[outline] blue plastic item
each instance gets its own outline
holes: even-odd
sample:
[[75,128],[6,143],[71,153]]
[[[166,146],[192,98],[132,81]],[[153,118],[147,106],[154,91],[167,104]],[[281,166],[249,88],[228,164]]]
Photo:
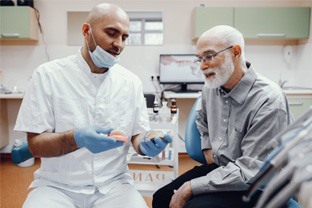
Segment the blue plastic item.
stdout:
[[25,143],[18,146],[13,147],[12,152],[12,159],[13,163],[18,164],[23,162],[33,157],[29,150],[28,145],[29,144]]

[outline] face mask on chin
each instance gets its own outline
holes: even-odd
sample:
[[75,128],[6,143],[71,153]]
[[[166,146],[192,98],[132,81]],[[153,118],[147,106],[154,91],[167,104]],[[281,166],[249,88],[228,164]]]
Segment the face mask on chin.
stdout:
[[104,50],[98,45],[96,43],[90,26],[91,35],[93,40],[93,41],[96,46],[95,50],[92,53],[91,51],[87,41],[86,43],[88,47],[90,56],[95,65],[99,68],[110,68],[117,63],[118,63],[119,59],[119,56],[114,56]]

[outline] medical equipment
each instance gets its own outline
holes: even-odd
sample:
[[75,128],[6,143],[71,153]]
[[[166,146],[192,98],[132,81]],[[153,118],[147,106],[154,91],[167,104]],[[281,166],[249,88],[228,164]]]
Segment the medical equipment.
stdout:
[[312,166],[312,147],[311,143],[312,139],[312,109],[311,109],[285,130],[274,138],[270,143],[271,147],[279,143],[279,145],[266,159],[262,167],[257,175],[249,181],[250,187],[243,199],[246,201],[250,200],[257,192],[263,190],[263,192],[257,204],[257,208],[266,207],[278,207],[287,202],[290,197],[297,192],[300,186],[304,181],[311,180],[308,173],[304,175],[298,180],[297,175],[305,173],[303,170],[307,171],[311,170],[305,168]]

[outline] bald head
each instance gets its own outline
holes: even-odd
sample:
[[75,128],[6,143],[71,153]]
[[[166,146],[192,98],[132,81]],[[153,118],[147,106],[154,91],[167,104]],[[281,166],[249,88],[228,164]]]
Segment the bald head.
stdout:
[[82,33],[84,37],[84,44],[82,52],[82,56],[87,62],[90,68],[93,73],[103,73],[108,68],[102,67],[98,67],[105,64],[98,63],[95,66],[94,60],[92,58],[93,52],[98,48],[103,49],[99,51],[102,52],[103,50],[115,57],[119,55],[124,49],[126,44],[126,40],[129,35],[129,24],[130,26],[129,18],[126,12],[118,6],[114,4],[102,3],[92,8],[87,17],[86,22],[82,26]]
[[105,3],[101,3],[96,6],[90,11],[86,21],[91,25],[93,25],[97,23],[97,21],[101,20],[103,18],[107,17],[112,18],[112,17],[129,21],[129,18],[127,14],[123,9],[118,6],[114,4]]

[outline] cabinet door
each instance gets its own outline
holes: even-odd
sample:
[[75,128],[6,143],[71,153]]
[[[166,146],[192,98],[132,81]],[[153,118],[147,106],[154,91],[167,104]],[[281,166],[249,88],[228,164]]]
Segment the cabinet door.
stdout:
[[1,26],[0,27],[1,40],[6,40],[6,39],[10,40],[12,39],[17,40],[21,39],[38,40],[38,25],[35,12],[33,8],[24,6],[22,7],[12,7],[9,6],[5,7],[0,7]]
[[295,119],[296,120],[302,116],[303,114],[307,112],[310,107],[312,107],[312,96],[296,96],[288,95],[289,104],[291,112]]
[[234,9],[231,7],[196,7],[194,10],[194,30],[193,39],[197,39],[202,33],[211,28],[217,25],[226,25],[233,26],[233,13]]
[[306,7],[273,7],[269,8],[265,7],[254,8],[243,7],[245,8],[234,8],[234,26],[243,33],[245,38],[274,38],[295,39],[308,38],[310,29],[310,8]]
[[9,144],[9,125],[8,115],[7,100],[3,99],[0,99],[0,136],[1,134],[0,141],[0,149],[4,147]]

